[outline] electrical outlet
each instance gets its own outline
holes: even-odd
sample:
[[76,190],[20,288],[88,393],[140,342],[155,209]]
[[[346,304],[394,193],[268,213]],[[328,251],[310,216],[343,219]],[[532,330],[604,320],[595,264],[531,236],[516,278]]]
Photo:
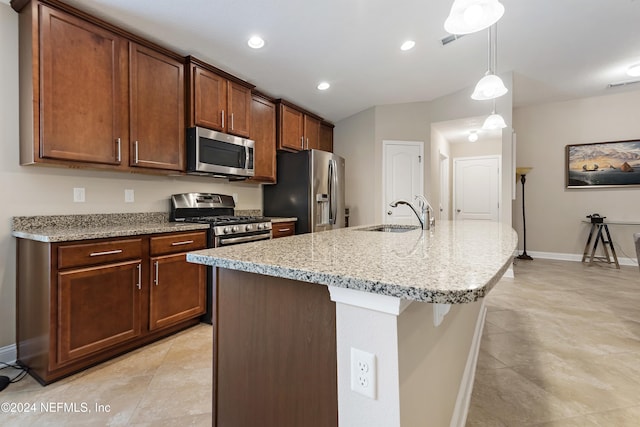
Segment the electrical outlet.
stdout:
[[79,203],[85,202],[85,188],[81,188],[75,187],[77,188],[73,188],[73,201],[76,202],[81,202]]
[[128,203],[133,203],[134,201],[134,190],[132,189],[125,189],[124,192],[125,202]]
[[376,398],[377,377],[376,372],[376,355],[355,348],[351,348],[351,390],[375,400]]

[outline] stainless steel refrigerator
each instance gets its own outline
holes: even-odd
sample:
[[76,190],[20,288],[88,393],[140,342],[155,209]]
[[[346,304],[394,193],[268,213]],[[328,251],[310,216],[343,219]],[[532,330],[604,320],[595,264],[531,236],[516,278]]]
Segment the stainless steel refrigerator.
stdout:
[[295,153],[278,152],[277,157],[277,183],[273,185],[263,185],[263,214],[268,217],[297,217],[296,234],[322,231],[345,227],[345,161],[342,157],[320,150],[305,150]]

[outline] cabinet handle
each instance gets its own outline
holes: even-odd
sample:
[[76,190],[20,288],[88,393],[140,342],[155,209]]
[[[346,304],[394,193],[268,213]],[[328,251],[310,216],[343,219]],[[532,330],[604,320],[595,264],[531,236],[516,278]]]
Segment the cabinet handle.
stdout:
[[279,232],[285,232],[290,231],[290,228],[287,228],[283,229],[278,229]]
[[110,250],[112,251],[96,252],[90,254],[91,257],[98,256],[109,255],[122,253],[124,251],[122,250]]
[[139,162],[139,152],[138,147],[138,143],[137,139],[134,143],[134,164],[138,164]]
[[158,286],[159,276],[158,278],[159,270],[159,264],[156,260],[156,262],[154,262],[155,270],[155,275],[154,282],[155,286]]
[[304,149],[304,136],[301,136],[301,148]]
[[141,287],[141,264],[139,264],[137,265],[138,275],[138,280],[137,287],[140,291]]
[[231,116],[231,130],[234,130],[234,113],[232,113]]
[[306,148],[309,149],[309,138],[306,138]]
[[221,112],[222,129],[223,128],[225,127],[225,113],[223,109]]
[[117,138],[116,143],[117,141],[117,162],[121,162],[121,138]]
[[171,246],[187,245],[188,244],[194,243],[194,241],[192,240],[185,240],[187,241],[173,242],[172,241]]

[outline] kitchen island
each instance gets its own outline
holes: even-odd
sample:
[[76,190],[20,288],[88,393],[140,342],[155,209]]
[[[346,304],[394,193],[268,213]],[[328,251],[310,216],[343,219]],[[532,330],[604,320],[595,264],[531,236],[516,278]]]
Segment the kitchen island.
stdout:
[[[187,261],[218,267],[216,335],[214,341],[214,426],[252,425],[261,420],[262,425],[418,426],[464,425],[484,318],[483,298],[509,268],[517,243],[517,235],[510,226],[497,223],[464,221],[460,222],[439,222],[433,230],[371,231],[374,227],[350,228],[188,253]],[[352,390],[352,348],[374,355],[374,383],[365,386],[367,397]]]

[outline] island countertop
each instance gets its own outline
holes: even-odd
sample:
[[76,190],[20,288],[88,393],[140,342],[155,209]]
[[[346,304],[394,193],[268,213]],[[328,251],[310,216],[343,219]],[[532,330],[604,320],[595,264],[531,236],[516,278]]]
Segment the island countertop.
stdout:
[[472,302],[486,295],[508,269],[517,246],[517,233],[507,224],[482,221],[439,221],[432,230],[417,229],[404,232],[365,231],[368,227],[355,227],[293,236],[277,239],[191,252],[187,254],[187,260],[195,263],[313,283],[341,287],[411,300],[435,303],[451,304]]

